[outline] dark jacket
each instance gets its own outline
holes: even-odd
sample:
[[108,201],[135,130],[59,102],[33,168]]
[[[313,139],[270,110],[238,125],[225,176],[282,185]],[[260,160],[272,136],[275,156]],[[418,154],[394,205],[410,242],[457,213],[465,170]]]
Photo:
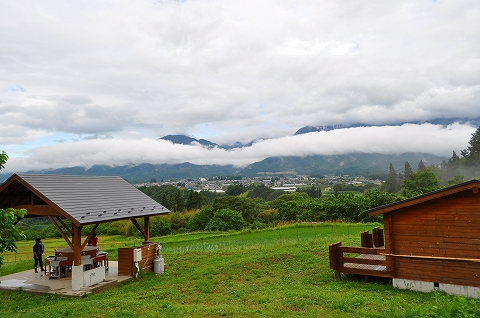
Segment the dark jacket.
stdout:
[[44,245],[41,243],[36,243],[33,247],[34,258],[37,258],[37,255],[40,260],[42,257],[42,255],[44,251]]

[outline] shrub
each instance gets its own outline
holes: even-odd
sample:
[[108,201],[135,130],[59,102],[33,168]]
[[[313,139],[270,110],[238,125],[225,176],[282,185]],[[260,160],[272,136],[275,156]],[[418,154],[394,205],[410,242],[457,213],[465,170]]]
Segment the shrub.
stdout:
[[229,209],[219,209],[214,215],[205,228],[205,230],[210,231],[220,231],[239,230],[243,228],[246,223],[241,214],[236,211]]
[[273,222],[275,220],[276,214],[277,213],[275,209],[267,209],[262,211],[258,214],[257,218],[260,222],[267,223]]
[[158,219],[151,223],[150,230],[151,236],[163,236],[167,235],[171,233],[171,224],[166,222],[162,219]]
[[204,230],[207,225],[213,217],[214,215],[213,209],[208,206],[203,208],[192,216],[187,224],[187,229],[190,231],[199,231]]
[[254,200],[249,198],[234,196],[236,197],[228,196],[220,197],[215,199],[212,206],[214,211],[217,211],[221,209],[229,209],[237,211],[241,214],[244,220],[250,223],[254,221],[259,211],[257,202]]

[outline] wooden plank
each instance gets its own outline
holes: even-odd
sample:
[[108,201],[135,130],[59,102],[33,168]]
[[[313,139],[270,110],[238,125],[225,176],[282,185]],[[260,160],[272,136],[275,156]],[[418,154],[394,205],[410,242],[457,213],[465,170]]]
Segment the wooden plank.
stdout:
[[454,233],[459,230],[466,231],[478,234],[479,232],[478,227],[473,223],[459,223],[431,225],[406,224],[401,223],[397,223],[395,226],[395,230],[393,233],[397,234],[401,234],[408,235],[405,231],[421,231],[421,233],[440,233],[444,234],[449,232]]
[[389,256],[400,258],[412,259],[421,260],[442,261],[454,261],[467,262],[480,263],[480,259],[459,258],[438,257],[423,256],[417,255],[405,255],[393,254],[389,254]]
[[468,249],[451,249],[430,247],[410,246],[396,246],[396,254],[405,255],[411,255],[426,256],[432,256],[450,258],[478,259],[480,259],[480,251]]
[[347,253],[366,254],[376,254],[385,253],[385,250],[382,248],[369,248],[357,247],[343,246],[339,246],[338,249],[340,251],[343,253]]
[[350,274],[362,275],[375,277],[379,277],[392,278],[392,273],[388,271],[381,271],[369,270],[358,268],[348,268],[342,267],[344,268],[339,269],[339,272]]
[[373,259],[353,258],[345,257],[341,257],[339,260],[340,262],[345,263],[350,263],[363,264],[372,265],[385,266],[389,265],[389,262],[385,261],[387,260]]

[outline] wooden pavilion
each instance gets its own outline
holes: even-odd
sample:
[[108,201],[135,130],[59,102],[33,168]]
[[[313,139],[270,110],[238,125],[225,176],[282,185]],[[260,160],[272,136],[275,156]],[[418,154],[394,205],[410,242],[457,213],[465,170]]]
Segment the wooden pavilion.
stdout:
[[412,198],[376,208],[368,211],[370,216],[384,215],[385,246],[352,247],[341,246],[341,242],[329,245],[330,266],[336,273],[337,278],[343,273],[392,278],[394,286],[422,291],[441,290],[449,293],[477,297],[480,290],[480,226],[480,181],[474,180]]
[[[150,242],[150,217],[171,212],[118,176],[80,176],[37,174],[14,174],[0,186],[0,208],[27,209],[27,217],[48,217],[73,251],[72,284],[72,289],[80,289],[81,279],[75,279],[75,273],[79,274],[83,270],[82,261],[82,250],[87,244],[91,236],[100,223],[129,219],[142,234],[145,242]],[[82,241],[82,227],[94,224],[89,234]],[[143,227],[140,223],[137,219],[143,219]]]

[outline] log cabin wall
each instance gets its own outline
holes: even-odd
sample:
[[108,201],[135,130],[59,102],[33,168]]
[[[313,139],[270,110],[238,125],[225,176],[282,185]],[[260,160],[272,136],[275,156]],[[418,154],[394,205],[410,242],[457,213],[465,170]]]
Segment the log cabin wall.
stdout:
[[390,253],[396,255],[402,255],[407,257],[394,257],[394,277],[405,279],[444,283],[480,287],[480,216],[480,195],[471,189],[396,210],[385,214],[385,228],[386,250]]

